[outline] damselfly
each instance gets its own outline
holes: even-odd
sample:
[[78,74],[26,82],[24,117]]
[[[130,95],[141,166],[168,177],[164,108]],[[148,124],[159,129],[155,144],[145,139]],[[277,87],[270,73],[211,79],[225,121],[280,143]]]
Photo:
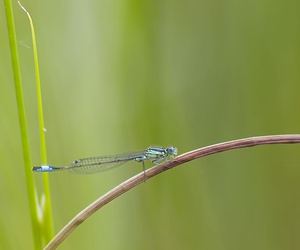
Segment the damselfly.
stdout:
[[76,160],[66,166],[53,166],[45,165],[33,167],[32,170],[35,172],[48,172],[65,171],[69,171],[74,173],[85,174],[90,174],[99,172],[120,166],[125,163],[129,161],[133,161],[142,162],[143,170],[145,170],[144,160],[150,160],[152,163],[157,164],[162,161],[166,160],[170,157],[173,157],[177,155],[177,148],[173,146],[167,147],[157,147],[151,146],[146,149],[147,150],[126,153],[115,155],[104,156],[84,158]]

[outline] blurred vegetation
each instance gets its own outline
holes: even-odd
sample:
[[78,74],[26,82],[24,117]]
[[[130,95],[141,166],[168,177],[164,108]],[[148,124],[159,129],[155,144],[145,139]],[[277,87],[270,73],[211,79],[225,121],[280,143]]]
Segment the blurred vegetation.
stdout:
[[[54,165],[67,164],[76,158],[117,153],[145,148],[150,145],[177,145],[180,153],[213,143],[256,135],[291,133],[299,133],[300,28],[299,1],[290,0],[286,1],[180,1],[27,1],[22,2],[34,20],[38,46],[47,133],[48,161]],[[208,249],[212,250],[255,249],[300,249],[299,191],[300,187],[299,145],[272,145],[223,153],[194,161],[148,181],[111,203],[78,228],[63,244],[60,249]],[[0,7],[0,110],[2,119],[0,125],[0,198],[0,249],[30,249],[33,245],[26,193],[15,98],[4,11]],[[115,185],[141,170],[140,164],[130,163],[121,168],[90,176],[56,174],[50,175],[55,231],[59,230],[81,209]],[[36,165],[40,164],[39,142],[30,28],[26,16],[14,1],[15,17],[33,161]],[[41,175],[35,174],[36,181],[41,185]]]

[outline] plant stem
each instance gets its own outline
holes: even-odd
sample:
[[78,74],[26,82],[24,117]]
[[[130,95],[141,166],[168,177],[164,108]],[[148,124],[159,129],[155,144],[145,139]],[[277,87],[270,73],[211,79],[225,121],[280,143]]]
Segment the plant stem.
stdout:
[[233,149],[249,147],[260,145],[269,144],[296,143],[300,143],[300,134],[292,134],[288,135],[281,135],[263,136],[253,137],[230,141],[216,144],[200,148],[180,155],[170,160],[157,165],[130,178],[117,186],[103,195],[88,206],[79,213],[55,236],[43,250],[49,250],[56,249],[68,236],[76,228],[98,210],[116,198],[125,193],[137,185],[143,183],[147,179],[151,178],[163,172],[187,162],[198,158],[217,153]]
[[38,208],[38,204],[35,190],[35,185],[33,177],[31,170],[31,161],[29,143],[27,130],[26,117],[23,96],[23,92],[21,82],[21,78],[16,40],[15,29],[12,7],[11,0],[4,0],[4,4],[5,8],[6,18],[10,48],[14,81],[16,97],[18,114],[19,123],[22,145],[23,157],[26,182],[27,193],[31,219],[34,242],[35,249],[41,249],[41,237],[39,227]]
[[[47,162],[46,142],[45,133],[45,128],[44,124],[43,111],[42,99],[40,79],[38,59],[36,40],[34,27],[32,19],[28,11],[23,7],[18,0],[19,5],[24,11],[27,15],[30,23],[32,38],[33,50],[34,64],[36,84],[36,88],[37,102],[38,112],[39,126],[40,142],[41,160],[42,164],[46,164]],[[49,178],[47,173],[43,173],[43,194],[44,196],[43,203],[41,207],[42,216],[41,227],[43,235],[44,242],[49,242],[53,235],[53,226],[51,208],[51,198],[49,184]]]

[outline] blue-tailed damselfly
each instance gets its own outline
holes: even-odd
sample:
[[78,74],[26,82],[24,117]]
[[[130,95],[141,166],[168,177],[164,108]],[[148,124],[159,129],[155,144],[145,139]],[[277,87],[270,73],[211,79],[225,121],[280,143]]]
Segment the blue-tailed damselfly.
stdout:
[[147,150],[126,153],[122,154],[105,156],[93,157],[79,159],[74,161],[70,164],[66,166],[53,166],[45,165],[33,167],[32,170],[35,172],[48,172],[65,171],[69,171],[74,173],[85,174],[90,174],[107,170],[112,168],[117,167],[129,161],[133,161],[142,162],[143,170],[145,170],[144,163],[145,160],[150,160],[152,163],[157,164],[162,161],[168,159],[168,157],[174,157],[177,153],[177,148],[173,146],[167,147],[159,147],[151,146],[146,149]]

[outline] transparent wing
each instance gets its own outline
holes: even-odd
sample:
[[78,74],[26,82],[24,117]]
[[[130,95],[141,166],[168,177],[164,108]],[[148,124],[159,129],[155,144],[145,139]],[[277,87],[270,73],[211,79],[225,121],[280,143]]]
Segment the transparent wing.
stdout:
[[144,157],[144,151],[135,151],[137,152],[133,152],[116,155],[104,156],[85,158],[80,159],[76,160],[73,162],[68,166],[64,167],[64,170],[70,171],[70,172],[78,174],[91,174],[104,171],[107,170],[120,166],[129,161],[143,159]]

